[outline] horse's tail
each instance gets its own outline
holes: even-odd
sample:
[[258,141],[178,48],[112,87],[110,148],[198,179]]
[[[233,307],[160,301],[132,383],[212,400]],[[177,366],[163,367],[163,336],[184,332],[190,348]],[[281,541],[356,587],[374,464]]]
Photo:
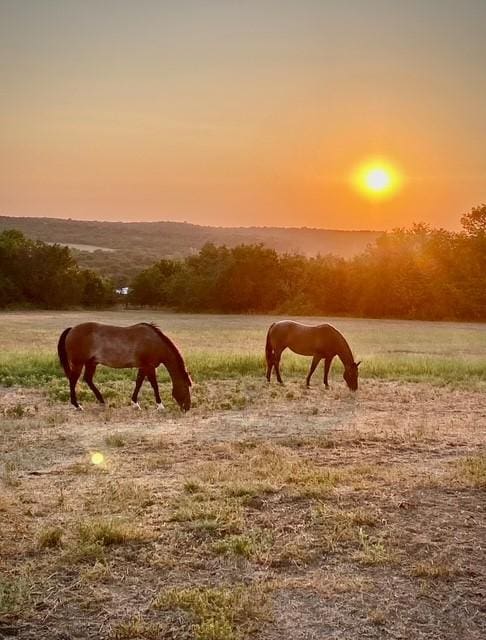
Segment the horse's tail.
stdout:
[[270,337],[270,333],[275,323],[273,323],[269,328],[267,333],[265,351],[267,363],[269,364],[273,362],[274,350],[272,346]]
[[71,370],[68,357],[65,343],[67,335],[71,329],[70,327],[64,330],[60,336],[57,349],[60,362],[68,379],[70,376]]

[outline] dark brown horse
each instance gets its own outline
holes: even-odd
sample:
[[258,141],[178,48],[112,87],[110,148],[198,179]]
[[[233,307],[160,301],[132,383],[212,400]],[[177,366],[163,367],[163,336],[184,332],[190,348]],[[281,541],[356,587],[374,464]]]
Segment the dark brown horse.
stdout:
[[167,368],[173,384],[172,395],[182,410],[187,411],[191,406],[190,388],[192,383],[181,355],[177,348],[167,336],[154,324],[144,323],[123,327],[88,322],[63,330],[58,342],[58,355],[70,384],[71,402],[77,409],[81,409],[76,396],[76,385],[84,366],[84,379],[100,403],[104,404],[103,396],[92,381],[98,364],[102,364],[114,368],[139,368],[131,403],[138,408],[138,393],[145,379],[149,380],[154,392],[157,408],[164,409],[160,396],[156,375],[156,368],[162,363]]
[[267,380],[270,381],[272,369],[274,367],[278,382],[282,383],[279,366],[282,352],[288,347],[295,353],[313,357],[310,369],[306,379],[307,386],[309,386],[311,377],[320,360],[324,358],[324,385],[328,388],[328,374],[333,358],[338,355],[344,366],[344,379],[351,390],[356,391],[358,387],[358,367],[361,362],[355,362],[350,347],[342,334],[331,325],[327,324],[313,326],[291,321],[282,321],[272,324],[268,330],[266,344]]

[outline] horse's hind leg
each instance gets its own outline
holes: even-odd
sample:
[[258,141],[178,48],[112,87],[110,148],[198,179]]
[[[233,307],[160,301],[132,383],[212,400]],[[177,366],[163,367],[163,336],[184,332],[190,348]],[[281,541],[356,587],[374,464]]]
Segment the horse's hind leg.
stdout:
[[89,387],[93,392],[96,398],[99,403],[104,404],[104,399],[101,393],[94,383],[93,379],[96,369],[97,365],[94,361],[90,360],[85,365],[85,370],[83,379]]
[[269,363],[267,363],[267,367],[266,378],[269,383],[271,379],[271,374],[273,366],[273,364]]
[[70,388],[70,397],[71,403],[74,407],[78,409],[82,409],[78,402],[76,394],[76,385],[81,373],[83,366],[82,364],[72,364],[71,370],[69,378]]
[[156,372],[155,368],[150,368],[147,372],[147,377],[153,389],[157,406],[157,409],[161,410],[165,408],[161,400],[156,376]]
[[134,390],[131,398],[132,404],[135,408],[140,409],[140,405],[138,403],[138,394],[146,376],[142,369],[139,369],[137,376]]
[[268,382],[270,382],[272,369],[274,365],[273,359],[273,355],[267,355],[266,359],[267,361],[267,368],[266,377]]
[[277,380],[280,384],[284,384],[280,374],[280,362],[282,351],[276,351],[274,355],[274,359],[273,363],[275,370],[277,378]]
[[310,385],[311,376],[312,376],[317,366],[322,358],[320,355],[314,355],[309,372],[306,379],[306,386],[309,387]]

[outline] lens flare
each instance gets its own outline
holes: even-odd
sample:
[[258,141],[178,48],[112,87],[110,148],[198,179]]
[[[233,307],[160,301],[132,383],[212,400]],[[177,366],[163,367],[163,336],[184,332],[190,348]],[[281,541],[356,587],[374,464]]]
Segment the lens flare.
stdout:
[[398,171],[388,162],[381,160],[371,160],[361,165],[354,173],[352,180],[354,187],[362,194],[370,198],[377,199],[390,197],[394,195],[400,187],[402,183],[402,179]]
[[92,464],[97,465],[101,465],[105,460],[105,459],[104,455],[100,452],[93,452],[91,455],[91,460]]

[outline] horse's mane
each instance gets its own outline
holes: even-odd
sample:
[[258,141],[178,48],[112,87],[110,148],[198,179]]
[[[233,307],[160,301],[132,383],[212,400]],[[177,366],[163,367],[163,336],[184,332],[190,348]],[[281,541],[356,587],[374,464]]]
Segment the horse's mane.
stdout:
[[175,357],[177,363],[180,369],[183,373],[186,378],[189,385],[191,385],[191,380],[189,374],[186,369],[184,361],[182,356],[176,345],[167,337],[155,323],[149,322],[144,322],[140,323],[147,326],[151,328],[160,338],[172,351]]

